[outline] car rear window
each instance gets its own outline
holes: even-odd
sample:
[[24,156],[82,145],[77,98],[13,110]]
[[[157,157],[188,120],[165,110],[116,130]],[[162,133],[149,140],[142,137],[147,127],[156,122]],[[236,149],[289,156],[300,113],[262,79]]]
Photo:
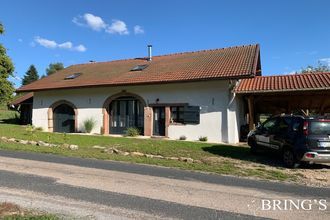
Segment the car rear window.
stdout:
[[330,121],[326,120],[328,121],[313,121],[310,123],[310,127],[309,130],[311,134],[320,135],[326,135],[330,134]]

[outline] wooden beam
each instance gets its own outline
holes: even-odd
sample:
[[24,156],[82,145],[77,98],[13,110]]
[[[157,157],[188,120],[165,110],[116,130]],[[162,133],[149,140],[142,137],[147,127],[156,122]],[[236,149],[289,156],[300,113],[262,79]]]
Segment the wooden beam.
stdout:
[[248,105],[249,121],[249,130],[253,130],[255,128],[254,119],[254,98],[253,96],[249,96],[248,99]]

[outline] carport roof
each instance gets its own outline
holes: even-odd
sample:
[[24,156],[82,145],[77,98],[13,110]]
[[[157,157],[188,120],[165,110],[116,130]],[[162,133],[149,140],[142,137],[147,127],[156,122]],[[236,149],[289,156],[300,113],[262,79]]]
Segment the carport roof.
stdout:
[[306,91],[315,91],[330,90],[330,73],[308,73],[304,74],[287,75],[265,76],[257,76],[253,78],[247,79],[242,79],[237,87],[236,86],[235,92],[239,94],[265,93],[269,93],[288,92],[293,91],[291,92]]
[[33,92],[29,92],[31,93],[28,93],[22,96],[18,96],[20,97],[14,99],[10,104],[9,102],[9,105],[13,105],[15,106],[19,105],[24,102],[33,97]]

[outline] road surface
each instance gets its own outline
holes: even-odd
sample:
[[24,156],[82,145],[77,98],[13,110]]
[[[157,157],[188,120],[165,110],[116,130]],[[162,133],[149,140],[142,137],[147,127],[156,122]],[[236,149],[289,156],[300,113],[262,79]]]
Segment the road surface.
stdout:
[[254,219],[258,218],[287,219],[330,219],[330,188],[320,188],[240,178],[151,166],[109,161],[64,157],[52,155],[9,151],[0,150],[0,201],[11,201],[28,208],[39,209],[54,213],[58,213],[66,218],[93,219]]

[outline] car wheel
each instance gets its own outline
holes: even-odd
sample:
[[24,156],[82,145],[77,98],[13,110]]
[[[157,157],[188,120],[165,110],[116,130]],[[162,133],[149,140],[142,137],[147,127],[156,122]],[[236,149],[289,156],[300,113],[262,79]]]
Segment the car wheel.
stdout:
[[253,154],[257,154],[257,145],[255,141],[254,140],[250,140],[249,143],[250,148],[250,152]]
[[285,167],[289,168],[293,168],[297,165],[296,164],[295,156],[292,150],[290,149],[284,149],[283,152],[283,162]]

